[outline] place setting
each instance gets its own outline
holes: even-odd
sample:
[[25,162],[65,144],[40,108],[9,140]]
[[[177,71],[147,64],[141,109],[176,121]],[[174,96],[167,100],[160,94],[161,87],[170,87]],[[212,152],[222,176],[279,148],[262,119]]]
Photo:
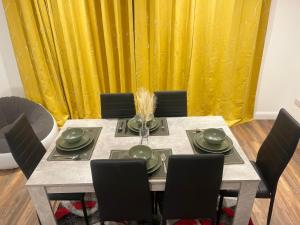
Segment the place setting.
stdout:
[[223,129],[215,128],[210,128],[206,129],[202,129],[188,130],[186,131],[190,142],[195,154],[224,154],[225,157],[224,164],[240,164],[244,163],[243,159],[239,155],[236,150],[230,137],[226,135]]
[[168,158],[172,153],[172,149],[151,149],[149,146],[140,144],[132,147],[128,150],[111,150],[110,157],[108,158],[113,159],[142,159],[146,160],[147,174],[153,178],[165,178],[167,172]]
[[49,156],[47,160],[50,161],[63,161],[84,160],[89,160],[91,156],[98,138],[102,128],[100,127],[85,127],[83,128],[75,127],[73,128],[67,128],[61,135],[57,140],[55,147]]
[[119,119],[116,128],[115,137],[130,137],[139,135],[141,129],[147,129],[150,136],[169,136],[169,131],[167,121],[167,119],[162,117],[155,117],[154,114],[156,106],[156,99],[154,94],[141,88],[136,94],[136,102],[137,114],[132,118]]

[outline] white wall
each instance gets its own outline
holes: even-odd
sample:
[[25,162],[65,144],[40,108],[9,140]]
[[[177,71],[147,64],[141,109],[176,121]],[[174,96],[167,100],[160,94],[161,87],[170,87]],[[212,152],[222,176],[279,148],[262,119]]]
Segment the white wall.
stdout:
[[280,108],[284,107],[296,117],[300,120],[300,108],[295,106],[294,102],[296,97],[300,99],[300,0],[273,0],[272,2],[264,52],[258,89],[256,103],[255,118],[266,119],[275,118]]
[[0,56],[0,97],[7,96],[7,95],[11,95],[11,91],[10,86],[8,80],[6,76],[6,72],[4,67],[3,62],[1,55]]
[[24,96],[23,86],[22,85],[19,74],[18,69],[14,55],[13,49],[9,34],[8,28],[4,11],[2,1],[0,0],[0,97],[13,95],[18,96]]

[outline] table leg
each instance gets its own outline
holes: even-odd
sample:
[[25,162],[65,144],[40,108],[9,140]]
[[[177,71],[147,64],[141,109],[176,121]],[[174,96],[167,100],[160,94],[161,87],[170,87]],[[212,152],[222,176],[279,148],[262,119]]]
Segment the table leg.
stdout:
[[42,225],[57,225],[49,199],[46,191],[44,187],[40,186],[29,186],[28,188],[31,198],[32,201],[35,207]]
[[233,222],[233,225],[248,225],[251,215],[252,209],[256,194],[259,182],[248,182],[246,181],[241,183],[238,199]]

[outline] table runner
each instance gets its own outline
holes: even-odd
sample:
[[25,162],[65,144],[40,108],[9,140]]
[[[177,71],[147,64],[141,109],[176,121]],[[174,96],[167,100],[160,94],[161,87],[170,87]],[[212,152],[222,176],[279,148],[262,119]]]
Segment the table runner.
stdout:
[[92,155],[94,149],[102,129],[102,127],[81,127],[84,131],[89,133],[93,139],[92,143],[88,145],[88,146],[81,150],[70,152],[65,152],[60,150],[55,147],[47,159],[49,161],[74,161],[71,159],[66,159],[62,157],[57,157],[53,156],[56,155],[70,157],[74,156],[79,154],[80,158],[76,160],[81,161],[86,161],[90,159]]
[[[128,158],[128,150],[111,150],[110,157],[108,158],[113,159],[117,159]],[[166,172],[165,174],[164,169],[163,162],[161,166],[161,167],[156,171],[149,176],[152,179],[165,179],[166,177]],[[167,168],[168,168],[168,160],[170,155],[172,155],[172,149],[153,149],[153,151],[155,151],[159,153],[161,155],[163,152],[166,156],[166,159],[165,163]]]
[[[229,154],[227,153],[223,154],[225,155],[224,159],[224,163],[225,165],[232,164],[243,164],[244,162],[242,158],[241,158],[239,154],[236,150],[234,146],[233,146],[232,150],[230,150]],[[192,147],[195,154],[214,154],[212,153],[208,153],[203,151],[199,149],[193,144],[193,140],[196,130],[186,130],[187,135],[190,143]]]
[[[131,137],[138,136],[139,134],[132,131],[128,128],[127,124],[130,119],[126,118],[128,119],[119,119],[117,124],[115,133],[115,137]],[[168,136],[169,134],[169,132],[167,120],[166,118],[162,118],[156,117],[156,118],[159,122],[159,128],[156,130],[152,132],[150,132],[150,136]],[[118,129],[121,127],[123,129]]]

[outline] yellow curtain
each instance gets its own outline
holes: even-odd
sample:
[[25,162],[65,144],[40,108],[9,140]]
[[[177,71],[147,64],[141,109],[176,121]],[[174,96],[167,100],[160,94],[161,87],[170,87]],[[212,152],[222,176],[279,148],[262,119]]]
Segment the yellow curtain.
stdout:
[[98,118],[100,113],[99,94],[106,92],[134,92],[139,87],[145,87],[151,90],[188,90],[188,115],[223,115],[229,124],[246,121],[252,118],[258,76],[268,15],[270,0],[110,0],[27,0],[2,0],[4,7],[26,96],[31,99],[46,106],[61,126],[67,118]]

